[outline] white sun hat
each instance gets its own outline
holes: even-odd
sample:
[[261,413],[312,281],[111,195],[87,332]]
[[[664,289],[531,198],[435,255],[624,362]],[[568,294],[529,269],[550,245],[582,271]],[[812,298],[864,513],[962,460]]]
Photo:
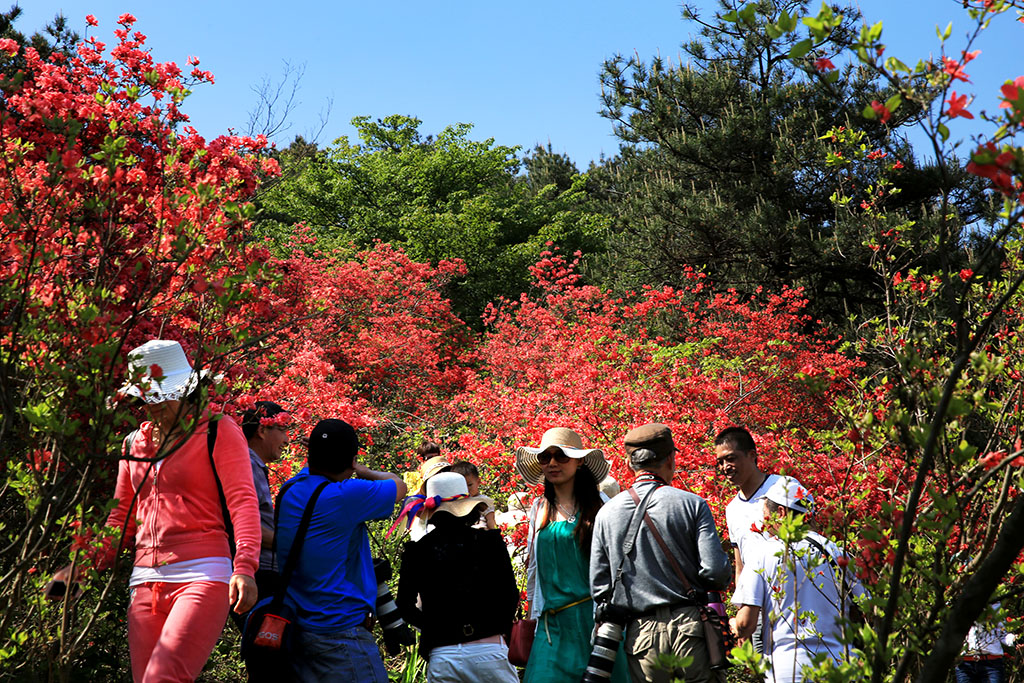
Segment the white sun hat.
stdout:
[[493,501],[489,497],[481,495],[469,496],[467,481],[463,475],[452,472],[442,472],[431,477],[426,483],[426,499],[423,506],[432,514],[443,511],[448,512],[457,517],[462,517],[470,513],[478,506],[493,507]]
[[130,351],[128,358],[129,375],[133,377],[139,376],[139,381],[128,383],[121,389],[121,393],[137,397],[149,404],[155,404],[170,400],[180,400],[192,392],[198,385],[200,380],[208,374],[208,370],[195,371],[189,362],[180,344],[176,341],[164,340],[152,340]]
[[543,472],[536,456],[552,447],[557,448],[570,458],[583,460],[582,465],[588,468],[596,481],[600,482],[605,478],[610,470],[610,463],[606,460],[602,449],[584,449],[580,436],[573,430],[561,427],[556,427],[547,430],[543,435],[539,447],[521,446],[516,451],[516,468],[520,475],[531,485],[539,484],[543,477]]

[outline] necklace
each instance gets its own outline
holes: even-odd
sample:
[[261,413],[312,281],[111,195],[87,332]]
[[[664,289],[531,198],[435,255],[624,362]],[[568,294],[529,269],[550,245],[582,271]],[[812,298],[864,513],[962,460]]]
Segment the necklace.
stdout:
[[575,504],[571,510],[571,515],[566,509],[566,508],[556,502],[556,506],[559,511],[567,518],[567,522],[571,523],[576,521],[577,513],[577,509]]

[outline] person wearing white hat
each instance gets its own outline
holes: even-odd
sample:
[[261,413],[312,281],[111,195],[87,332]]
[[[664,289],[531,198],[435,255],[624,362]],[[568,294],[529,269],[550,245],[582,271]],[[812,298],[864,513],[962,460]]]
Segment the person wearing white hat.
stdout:
[[811,516],[815,498],[794,477],[782,476],[765,492],[764,507],[765,531],[769,538],[752,545],[732,599],[738,610],[732,627],[738,637],[749,637],[757,626],[759,613],[764,612],[765,650],[769,653],[772,667],[764,679],[770,683],[803,681],[802,667],[812,665],[815,655],[823,654],[836,660],[843,654],[844,617],[856,611],[853,598],[866,594],[864,588],[847,567],[849,560],[846,554],[834,543],[817,532],[807,531],[803,539],[786,544],[776,535],[781,517],[796,515]]
[[404,619],[421,630],[420,650],[428,660],[427,681],[459,681],[467,683],[518,683],[518,675],[508,660],[508,650],[502,634],[509,631],[518,606],[519,594],[510,559],[499,531],[473,528],[484,510],[494,505],[487,496],[469,494],[465,476],[454,472],[438,473],[427,481],[424,504],[433,531],[417,541],[407,543],[403,549],[397,603]]
[[428,533],[427,512],[423,506],[427,484],[430,479],[437,474],[450,471],[452,464],[445,456],[437,455],[428,458],[421,463],[417,471],[407,473],[402,477],[411,491],[416,491],[405,500],[395,521],[389,530],[388,535],[404,522],[405,526],[404,530],[409,534],[410,540],[417,541]]
[[[128,641],[134,681],[192,681],[199,675],[222,631],[230,606],[239,614],[248,611],[258,597],[254,576],[259,563],[261,533],[260,520],[245,436],[237,424],[226,415],[211,423],[211,414],[201,406],[201,392],[196,391],[206,372],[193,370],[179,342],[154,339],[128,353],[129,381],[118,394],[139,398],[148,417],[125,441],[115,489],[116,504],[109,515],[106,526],[125,530],[117,548],[134,547],[134,565],[129,581],[132,595],[128,610]],[[97,562],[100,569],[114,561],[114,547]],[[228,525],[233,527],[234,555],[229,543]]]
[[[601,450],[585,448],[579,435],[570,428],[556,427],[545,431],[538,447],[524,446],[516,450],[516,469],[529,485],[544,484],[544,493],[531,505],[527,541],[527,590],[531,617],[537,619],[537,629],[524,677],[526,683],[560,682],[581,679],[587,667],[594,624],[594,614],[589,577],[590,550],[595,518],[604,501],[596,484],[607,476],[611,466]],[[628,673],[624,657],[618,657],[612,681],[628,681]]]

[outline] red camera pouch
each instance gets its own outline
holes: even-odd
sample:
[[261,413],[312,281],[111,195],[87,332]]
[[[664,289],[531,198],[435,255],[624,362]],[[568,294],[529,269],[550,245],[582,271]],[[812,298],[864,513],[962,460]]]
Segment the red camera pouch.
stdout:
[[276,650],[281,648],[283,642],[285,630],[291,621],[277,615],[269,614],[265,614],[260,625],[258,632],[253,642],[257,646]]

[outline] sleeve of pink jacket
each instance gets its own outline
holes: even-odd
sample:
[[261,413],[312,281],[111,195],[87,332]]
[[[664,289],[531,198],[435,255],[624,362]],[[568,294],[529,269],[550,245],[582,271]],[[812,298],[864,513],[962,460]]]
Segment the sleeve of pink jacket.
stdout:
[[235,552],[233,573],[252,577],[258,568],[261,536],[258,502],[255,491],[247,441],[237,423],[228,416],[223,416],[218,420],[216,441],[213,456],[234,530]]
[[[115,537],[106,539],[101,549],[95,550],[89,554],[89,561],[99,571],[105,570],[113,564],[119,549],[133,547],[135,537],[137,522],[134,512],[135,492],[130,473],[130,461],[122,459],[118,464],[118,472],[114,496],[116,503],[108,515],[106,526],[116,529]],[[121,528],[125,529],[122,537]]]

